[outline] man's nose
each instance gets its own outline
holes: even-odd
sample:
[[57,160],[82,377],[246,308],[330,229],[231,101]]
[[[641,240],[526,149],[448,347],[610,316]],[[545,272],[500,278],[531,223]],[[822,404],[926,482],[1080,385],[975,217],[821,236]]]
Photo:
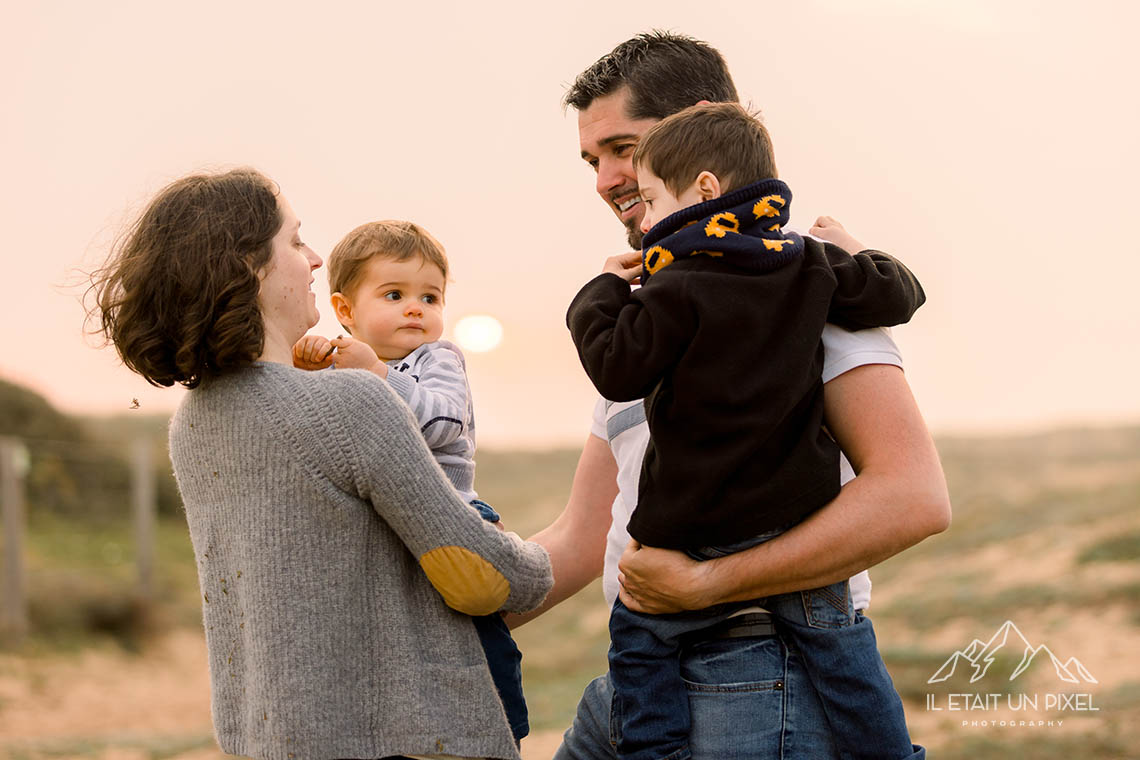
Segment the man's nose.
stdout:
[[615,161],[606,159],[602,159],[599,163],[596,186],[596,191],[608,201],[609,199],[609,193],[625,184],[625,178],[621,175],[619,163]]

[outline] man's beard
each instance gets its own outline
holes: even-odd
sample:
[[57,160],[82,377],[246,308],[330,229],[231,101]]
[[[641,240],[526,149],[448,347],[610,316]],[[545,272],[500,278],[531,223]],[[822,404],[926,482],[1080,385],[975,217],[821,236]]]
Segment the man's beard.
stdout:
[[641,250],[644,236],[640,229],[640,221],[632,219],[624,223],[627,227],[627,242],[632,250]]

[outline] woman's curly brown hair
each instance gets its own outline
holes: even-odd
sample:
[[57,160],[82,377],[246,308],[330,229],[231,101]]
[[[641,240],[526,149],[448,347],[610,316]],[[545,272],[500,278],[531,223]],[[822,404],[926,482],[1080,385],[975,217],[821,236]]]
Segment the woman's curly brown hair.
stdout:
[[264,347],[264,324],[258,300],[260,281],[257,272],[269,262],[273,239],[283,223],[277,202],[278,189],[268,178],[253,169],[238,169],[219,174],[196,174],[179,179],[160,191],[116,246],[103,267],[92,274],[88,295],[95,294],[87,317],[116,348],[125,365],[158,387],[179,383],[192,389],[204,380],[253,363]]

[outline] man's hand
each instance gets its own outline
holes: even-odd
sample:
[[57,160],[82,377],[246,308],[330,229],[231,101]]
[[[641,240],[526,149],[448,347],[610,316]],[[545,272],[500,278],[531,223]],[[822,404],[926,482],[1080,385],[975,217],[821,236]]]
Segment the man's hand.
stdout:
[[809,233],[813,236],[831,243],[841,248],[851,255],[868,249],[861,242],[856,239],[834,218],[827,216],[820,216],[816,221],[815,225],[810,228]]
[[330,342],[337,350],[335,362],[337,368],[352,368],[369,370],[383,378],[387,378],[388,368],[378,357],[374,350],[367,343],[350,337],[339,336]]
[[642,270],[642,256],[640,252],[630,252],[607,258],[602,272],[616,274],[632,284],[638,281]]
[[710,563],[697,561],[678,551],[643,546],[632,539],[619,560],[619,597],[626,606],[639,613],[659,614],[701,609],[712,605],[715,600],[706,595],[705,587]]
[[332,364],[333,345],[328,339],[318,335],[306,335],[293,346],[293,365],[297,368],[307,370],[318,370],[326,368]]

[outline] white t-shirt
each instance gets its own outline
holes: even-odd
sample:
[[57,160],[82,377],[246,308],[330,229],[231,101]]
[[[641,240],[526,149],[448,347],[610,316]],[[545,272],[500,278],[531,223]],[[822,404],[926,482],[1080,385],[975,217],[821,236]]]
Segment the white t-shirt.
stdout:
[[[608,534],[603,575],[603,589],[608,604],[612,606],[618,594],[617,569],[618,562],[630,539],[627,526],[636,503],[643,456],[650,438],[642,401],[610,402],[599,398],[594,410],[591,433],[608,442],[618,467],[618,494],[612,506],[612,524]],[[822,376],[824,383],[856,367],[871,364],[886,364],[902,367],[902,358],[887,328],[880,328],[851,332],[829,324],[823,330],[824,364]],[[870,601],[871,581],[866,570],[852,577],[850,586],[854,608],[867,609]],[[843,484],[856,476],[846,458],[840,456],[840,479]]]

